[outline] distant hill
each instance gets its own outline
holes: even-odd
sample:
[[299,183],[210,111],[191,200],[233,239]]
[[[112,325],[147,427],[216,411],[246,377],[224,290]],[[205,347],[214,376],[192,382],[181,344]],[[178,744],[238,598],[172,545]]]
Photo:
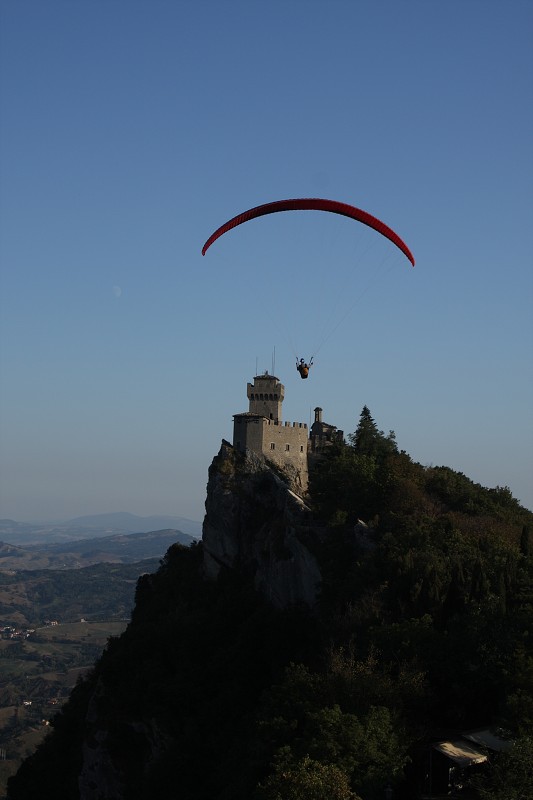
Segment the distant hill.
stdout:
[[195,539],[200,539],[202,534],[202,523],[182,517],[157,516],[142,517],[124,512],[84,516],[67,521],[54,523],[46,522],[20,522],[9,519],[0,519],[0,540],[17,546],[24,546],[33,544],[58,543],[103,537],[121,533],[143,533],[164,530],[177,530]]
[[158,515],[143,517],[125,512],[115,512],[113,513],[82,516],[69,520],[69,524],[77,527],[96,528],[101,529],[106,527],[131,532],[146,532],[165,529],[176,529],[188,534],[194,538],[200,539],[202,534],[202,523],[181,517]]
[[124,533],[60,543],[42,543],[35,545],[16,546],[0,541],[0,571],[11,571],[52,569],[56,570],[75,569],[101,563],[125,564],[138,562],[145,559],[162,558],[170,546],[177,543],[187,546],[195,541],[193,537],[173,529],[128,534]]
[[[22,570],[14,574],[0,573],[0,626],[11,625],[21,628],[39,628],[47,618],[64,622],[79,621],[82,617],[88,621],[128,618],[133,606],[137,581],[140,575],[153,572],[158,566],[160,559],[147,559],[133,564],[95,564],[81,569],[51,570]],[[0,691],[4,680],[8,677],[4,668],[0,683]],[[0,650],[0,660],[5,655],[4,650]],[[19,657],[24,657],[25,652],[21,652]]]

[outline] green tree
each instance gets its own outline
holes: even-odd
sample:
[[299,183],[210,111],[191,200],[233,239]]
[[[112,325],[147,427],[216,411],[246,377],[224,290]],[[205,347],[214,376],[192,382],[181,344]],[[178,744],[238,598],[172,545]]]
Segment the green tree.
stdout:
[[529,532],[529,528],[526,524],[524,527],[523,525],[520,541],[520,551],[523,556],[527,559],[529,557],[530,549]]
[[366,404],[362,410],[356,431],[348,436],[350,442],[358,454],[362,455],[373,456],[379,458],[389,453],[397,452],[397,449],[394,432],[391,430],[387,437],[383,432],[379,430]]
[[[350,692],[332,675],[313,673],[301,665],[291,665],[287,670],[282,684],[271,688],[265,697],[262,720],[260,728],[271,753],[276,752],[282,764],[282,755],[289,753],[293,762],[302,763],[307,757],[324,766],[333,766],[350,779],[351,786],[369,800],[377,798],[388,781],[400,775],[407,760],[405,742],[401,743],[391,712],[385,707],[371,706],[358,716],[343,709],[335,700],[336,688],[346,704],[350,704]],[[280,778],[278,769],[276,781]]]
[[516,740],[510,750],[501,754],[489,771],[478,776],[472,781],[472,785],[477,791],[479,796],[485,800],[530,800],[533,796],[533,736],[525,736]]
[[278,759],[273,772],[264,783],[259,786],[255,796],[259,800],[361,800],[350,788],[348,777],[335,764],[324,764],[311,758],[307,755],[296,761],[285,751]]

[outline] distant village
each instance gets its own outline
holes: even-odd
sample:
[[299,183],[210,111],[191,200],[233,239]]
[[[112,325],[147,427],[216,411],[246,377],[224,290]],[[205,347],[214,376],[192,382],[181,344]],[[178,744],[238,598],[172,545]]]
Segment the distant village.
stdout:
[[[36,629],[34,628],[18,628],[12,625],[2,625],[0,622],[0,639],[9,640],[15,639],[24,640],[29,638],[31,634],[35,633]],[[59,620],[44,620],[44,627],[59,626]]]

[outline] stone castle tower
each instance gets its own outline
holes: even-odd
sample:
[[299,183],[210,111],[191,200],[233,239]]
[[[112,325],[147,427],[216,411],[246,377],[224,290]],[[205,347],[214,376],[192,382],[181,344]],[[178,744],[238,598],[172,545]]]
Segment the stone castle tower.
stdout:
[[262,375],[254,377],[254,384],[247,383],[247,395],[249,402],[249,413],[256,414],[277,422],[281,421],[282,417],[282,405],[284,398],[284,386],[277,378],[266,373]]
[[247,395],[249,402],[249,411],[234,415],[233,447],[242,452],[248,450],[262,455],[272,462],[285,469],[290,475],[292,484],[302,493],[306,491],[308,482],[307,452],[308,448],[308,427],[306,423],[296,422],[282,422],[282,405],[284,397],[284,387],[278,378],[266,373],[254,377],[254,384],[247,383]]

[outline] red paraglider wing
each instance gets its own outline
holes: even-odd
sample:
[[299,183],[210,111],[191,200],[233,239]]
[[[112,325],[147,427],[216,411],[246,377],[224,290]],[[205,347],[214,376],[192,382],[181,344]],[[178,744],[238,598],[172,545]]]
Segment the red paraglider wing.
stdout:
[[365,211],[341,202],[316,198],[301,198],[276,201],[257,206],[234,217],[216,230],[209,238],[202,249],[202,256],[206,253],[207,249],[222,235],[233,228],[245,222],[264,215],[277,212],[295,210],[320,210],[340,214],[360,222],[372,228],[395,244],[406,256],[414,267],[415,263],[413,255],[405,243],[393,230],[378,219]]

